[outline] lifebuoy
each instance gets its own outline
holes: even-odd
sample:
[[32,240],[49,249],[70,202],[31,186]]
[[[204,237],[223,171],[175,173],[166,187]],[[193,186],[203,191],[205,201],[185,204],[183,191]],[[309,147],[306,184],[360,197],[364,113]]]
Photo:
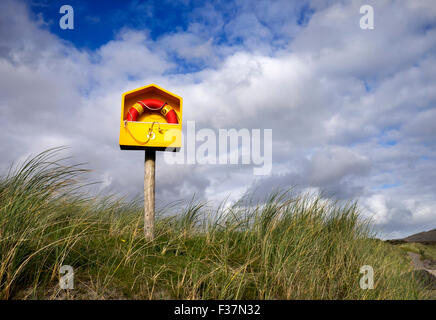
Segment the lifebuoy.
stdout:
[[174,109],[165,102],[155,99],[145,99],[135,103],[129,110],[127,116],[126,121],[137,121],[138,117],[143,113],[145,109],[152,111],[159,111],[166,119],[167,123],[174,124],[178,124],[178,120],[177,115]]

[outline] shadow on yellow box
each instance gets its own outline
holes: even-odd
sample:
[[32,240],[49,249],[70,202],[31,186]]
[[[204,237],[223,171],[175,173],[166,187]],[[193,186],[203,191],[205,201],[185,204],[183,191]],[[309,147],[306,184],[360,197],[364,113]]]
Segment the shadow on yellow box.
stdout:
[[121,150],[143,150],[151,147],[162,151],[169,147],[174,148],[170,151],[178,151],[181,146],[182,124],[182,98],[154,84],[152,84],[126,92],[122,96],[119,143]]

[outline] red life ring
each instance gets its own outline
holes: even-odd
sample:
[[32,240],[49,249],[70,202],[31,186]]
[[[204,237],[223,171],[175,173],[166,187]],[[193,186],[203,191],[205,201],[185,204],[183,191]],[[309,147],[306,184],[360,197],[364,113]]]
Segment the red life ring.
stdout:
[[159,111],[166,119],[167,123],[172,124],[178,124],[178,120],[177,115],[174,109],[170,107],[167,103],[156,99],[145,99],[135,103],[129,110],[127,116],[126,121],[137,121],[138,117],[143,113],[145,109],[152,111]]

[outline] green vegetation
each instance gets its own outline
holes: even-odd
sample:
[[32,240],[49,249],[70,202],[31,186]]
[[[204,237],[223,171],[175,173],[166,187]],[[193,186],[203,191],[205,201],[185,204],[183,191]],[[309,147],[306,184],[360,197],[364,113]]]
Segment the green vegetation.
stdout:
[[[273,194],[264,204],[253,205],[241,203],[212,210],[204,203],[193,201],[177,215],[159,214],[156,221],[156,239],[152,243],[144,240],[142,226],[142,208],[140,204],[107,197],[102,199],[88,198],[80,192],[79,176],[86,172],[78,166],[64,166],[62,160],[54,160],[58,155],[59,149],[44,152],[0,179],[0,299],[44,299],[63,298],[86,299],[291,299],[416,299],[425,298],[419,285],[413,278],[406,276],[410,265],[401,249],[372,238],[370,223],[360,220],[357,205],[335,203],[316,198],[286,192]],[[72,265],[75,272],[75,289],[67,291],[58,289],[60,265]],[[374,267],[375,290],[363,290],[359,288],[360,268],[363,264]]]
[[419,243],[406,243],[399,245],[399,247],[406,252],[413,252],[419,254],[423,260],[426,259],[436,261],[436,244],[427,244],[427,245]]

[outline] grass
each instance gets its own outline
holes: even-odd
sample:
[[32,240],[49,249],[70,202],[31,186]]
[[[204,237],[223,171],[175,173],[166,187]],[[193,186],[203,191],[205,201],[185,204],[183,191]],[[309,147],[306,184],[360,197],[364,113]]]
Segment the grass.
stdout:
[[[156,239],[150,243],[144,239],[142,205],[136,201],[128,202],[112,197],[96,198],[87,196],[80,191],[80,177],[87,172],[79,166],[67,166],[59,156],[60,149],[46,151],[11,171],[0,180],[0,298],[5,299],[304,299],[421,299],[426,297],[419,283],[406,274],[411,269],[402,250],[374,238],[370,223],[361,219],[356,203],[337,203],[303,195],[294,195],[290,192],[274,193],[262,204],[239,203],[229,207],[210,208],[206,203],[193,201],[173,217],[162,211],[156,219]],[[62,265],[71,265],[74,269],[75,290],[60,290],[59,285],[59,270]],[[359,287],[360,269],[364,265],[371,265],[374,270],[374,290],[363,290]]]
[[436,244],[431,244],[411,243],[405,243],[398,246],[403,250],[407,252],[413,252],[419,254],[421,257],[421,259],[426,259],[436,261]]

